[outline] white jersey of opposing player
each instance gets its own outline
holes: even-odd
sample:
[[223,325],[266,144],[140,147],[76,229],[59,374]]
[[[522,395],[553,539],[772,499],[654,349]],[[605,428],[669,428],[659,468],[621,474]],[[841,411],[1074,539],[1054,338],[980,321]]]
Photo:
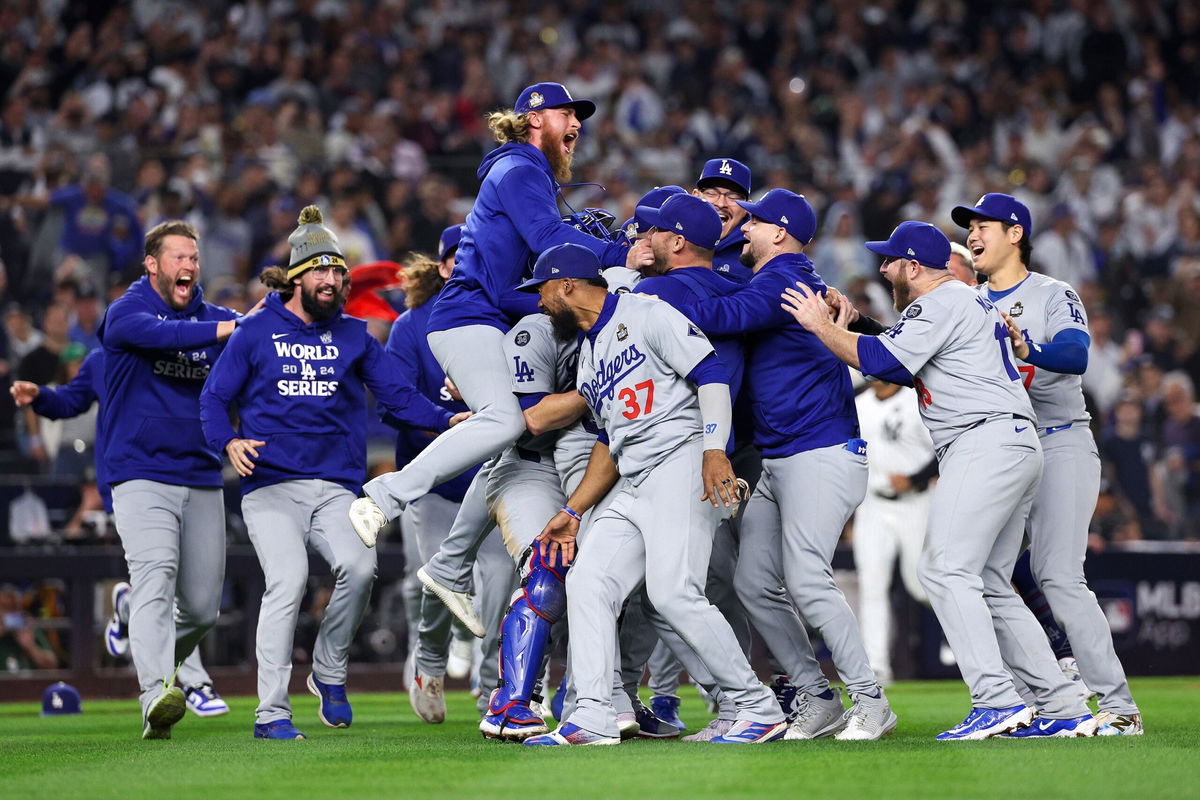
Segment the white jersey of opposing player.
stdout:
[[[1034,342],[1050,342],[1056,334],[1069,328],[1088,333],[1086,312],[1079,297],[1068,284],[1040,273],[1031,272],[1021,283],[1007,294],[993,302],[1014,320],[1027,340]],[[1091,419],[1085,408],[1081,375],[1058,373],[1022,363],[1016,366],[1031,399],[1040,430],[1076,423],[1085,423]],[[986,282],[978,287],[984,297],[988,296]]]
[[908,387],[900,387],[899,391],[884,399],[879,399],[873,390],[868,389],[857,396],[856,401],[861,437],[868,442],[868,491],[886,497],[893,497],[895,492],[889,479],[889,474],[913,475],[927,465],[934,455],[932,441],[918,409],[916,392]]
[[915,300],[906,308],[900,321],[880,335],[880,341],[914,377],[920,411],[939,453],[965,431],[991,418],[1007,414],[1036,420],[1029,397],[1021,385],[1005,324],[994,304],[973,289],[958,281],[945,281]]
[[635,294],[619,294],[608,320],[602,316],[584,338],[579,361],[578,388],[609,437],[609,445],[620,474],[637,482],[636,476],[654,465],[686,441],[702,434],[702,422],[695,387],[684,378],[708,355],[714,353],[711,343],[696,326],[666,302]]
[[[504,351],[510,374],[514,394],[559,393],[571,390],[574,386],[579,349],[576,341],[560,341],[554,335],[552,322],[548,316],[538,313],[523,317],[504,337]],[[551,431],[535,437],[527,432],[516,442],[518,447],[548,456],[552,456],[559,431]]]

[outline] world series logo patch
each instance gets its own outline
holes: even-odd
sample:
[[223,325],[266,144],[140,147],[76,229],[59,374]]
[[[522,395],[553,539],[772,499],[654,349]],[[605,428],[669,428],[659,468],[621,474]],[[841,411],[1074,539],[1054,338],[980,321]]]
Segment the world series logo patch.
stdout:
[[616,336],[619,341],[625,341],[628,337],[629,333],[625,325],[623,324],[618,324]]
[[515,344],[522,347],[528,344],[531,338],[528,331],[519,331],[514,338]]
[[908,307],[904,315],[907,318],[915,318],[919,316],[922,310],[920,305],[914,303]]

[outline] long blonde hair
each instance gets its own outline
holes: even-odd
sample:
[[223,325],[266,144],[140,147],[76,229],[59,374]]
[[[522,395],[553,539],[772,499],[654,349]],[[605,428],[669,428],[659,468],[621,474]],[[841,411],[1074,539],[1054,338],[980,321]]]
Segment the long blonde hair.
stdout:
[[487,124],[497,142],[504,144],[512,142],[523,143],[529,141],[529,120],[527,114],[519,114],[512,109],[490,113],[487,117]]
[[404,278],[405,304],[407,309],[414,309],[423,305],[440,292],[445,283],[439,272],[439,263],[424,254],[416,253],[411,256],[405,265],[403,270]]

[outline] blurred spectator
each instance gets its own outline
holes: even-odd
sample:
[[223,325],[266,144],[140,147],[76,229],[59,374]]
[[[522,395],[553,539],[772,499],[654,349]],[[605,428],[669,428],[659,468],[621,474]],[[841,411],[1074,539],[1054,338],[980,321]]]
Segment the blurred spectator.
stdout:
[[1147,435],[1144,427],[1142,407],[1135,397],[1126,395],[1118,401],[1113,414],[1114,423],[1106,430],[1100,441],[1100,450],[1106,474],[1111,476],[1116,495],[1135,509],[1148,537],[1158,533],[1160,527],[1153,507],[1150,474],[1150,467],[1153,463],[1155,451],[1154,443]]
[[26,612],[23,598],[19,590],[11,584],[0,585],[0,671],[15,672],[33,669],[54,669],[59,667],[59,658],[51,647],[49,639],[41,629],[35,627],[33,618]]
[[88,158],[79,183],[66,186],[52,193],[48,201],[63,212],[59,248],[63,256],[76,255],[85,262],[93,285],[105,285],[111,271],[122,272],[140,262],[143,233],[136,204],[131,197],[111,187],[109,162],[105,155],[95,154]]
[[1170,538],[1196,539],[1200,533],[1200,417],[1197,413],[1193,383],[1185,373],[1177,371],[1166,374],[1163,379],[1163,403],[1165,414],[1160,436],[1159,448],[1164,457],[1159,465],[1162,490],[1160,515],[1166,519]]
[[1069,206],[1061,203],[1054,206],[1041,227],[1045,230],[1032,240],[1036,260],[1039,270],[1052,277],[1065,282],[1077,289],[1085,283],[1097,281],[1095,264],[1090,245],[1085,236],[1077,228],[1074,215]]

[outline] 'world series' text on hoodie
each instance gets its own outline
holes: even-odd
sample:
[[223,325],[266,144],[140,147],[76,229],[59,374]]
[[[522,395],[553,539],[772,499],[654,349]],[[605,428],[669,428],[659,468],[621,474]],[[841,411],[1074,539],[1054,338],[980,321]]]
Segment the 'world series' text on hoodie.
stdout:
[[[287,309],[277,293],[270,293],[262,310],[244,319],[214,367],[200,399],[200,417],[208,444],[219,452],[235,437],[265,441],[252,474],[241,479],[242,494],[287,480],[322,479],[337,483],[356,493],[365,479],[367,410],[364,386],[370,388],[380,405],[397,418],[413,426],[441,431],[447,428],[451,413],[434,405],[398,375],[382,346],[368,333],[365,321],[344,314],[308,325]],[[235,407],[240,417],[240,431],[235,433],[228,414]]]
[[430,302],[435,304],[427,330],[438,331],[469,325],[488,325],[507,331],[515,319],[538,311],[536,294],[515,292],[535,256],[553,246],[569,242],[583,245],[596,253],[605,267],[625,263],[625,247],[586,234],[563,222],[557,203],[558,185],[544,153],[529,143],[508,143],[485,155],[477,174],[481,182],[479,194],[467,219],[457,253],[454,273],[443,290]]
[[748,333],[746,369],[743,390],[752,402],[756,443],[765,458],[780,458],[819,448],[841,444],[858,435],[857,413],[848,368],[812,334],[804,329],[781,307],[781,292],[799,282],[822,294],[826,287],[809,258],[802,254],[782,254],[768,261],[743,288],[728,296],[711,298],[680,310],[708,335],[719,336]]
[[191,303],[181,312],[170,307],[154,289],[149,277],[143,276],[109,307],[99,330],[105,353],[105,398],[100,405],[101,420],[107,433],[102,447],[108,480],[113,485],[127,480],[144,479],[175,485],[213,487],[222,486],[220,454],[206,443],[200,424],[199,399],[201,389],[224,344],[217,342],[217,323],[238,317],[235,311],[204,302],[202,288],[196,285]]

